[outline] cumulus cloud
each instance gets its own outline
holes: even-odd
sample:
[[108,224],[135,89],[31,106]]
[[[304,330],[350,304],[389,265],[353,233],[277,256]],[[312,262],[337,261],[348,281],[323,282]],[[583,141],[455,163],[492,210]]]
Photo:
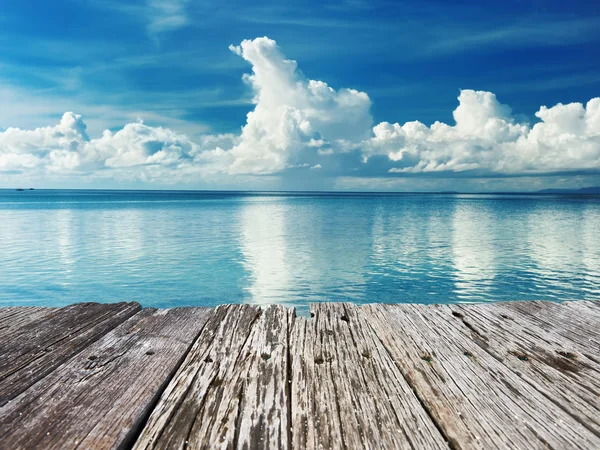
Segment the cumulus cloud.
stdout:
[[252,91],[254,107],[248,114],[239,134],[206,135],[194,140],[167,128],[148,126],[141,121],[127,124],[117,132],[106,131],[99,137],[89,138],[82,116],[67,112],[57,125],[29,130],[10,128],[0,131],[0,173],[25,173],[39,178],[88,176],[107,177],[165,183],[183,183],[218,175],[233,177],[273,175],[304,171],[314,177],[333,176],[396,177],[424,173],[452,176],[522,175],[559,172],[600,170],[600,98],[591,99],[586,105],[575,103],[539,108],[535,125],[519,122],[507,105],[501,104],[492,92],[465,90],[460,92],[453,125],[437,122],[429,126],[414,120],[403,124],[383,122],[373,126],[368,94],[351,89],[334,89],[324,82],[309,79],[299,70],[295,61],[288,59],[274,41],[265,37],[245,41],[229,48],[249,63],[253,71],[242,78]]
[[90,139],[86,132],[86,126],[80,115],[67,111],[57,125],[29,130],[10,128],[0,132],[0,172],[23,173],[38,179],[63,177],[68,178],[93,174],[98,177],[127,178],[150,182],[157,181],[169,182],[169,177],[174,175],[178,178],[172,182],[180,181],[194,164],[194,159],[200,151],[200,147],[185,136],[164,128],[147,126],[141,121],[125,125],[122,129],[113,133],[107,129],[100,138]]
[[252,65],[252,74],[243,77],[253,90],[255,107],[248,115],[238,143],[230,150],[231,163],[227,170],[231,173],[256,173],[260,174],[278,172],[292,165],[297,165],[305,152],[323,147],[328,144],[346,140],[357,142],[369,136],[371,123],[370,108],[371,103],[367,94],[351,89],[334,90],[324,82],[307,79],[298,69],[295,61],[286,59],[275,41],[265,37],[252,40],[245,40],[239,45],[229,48]]
[[462,90],[458,98],[459,104],[453,114],[456,123],[452,125],[437,122],[429,127],[419,122],[409,122],[403,125],[384,122],[373,127],[374,137],[364,143],[364,158],[379,154],[386,156],[396,164],[388,170],[393,173],[438,172],[463,172],[472,171],[483,174],[503,174],[508,175],[590,170],[600,170],[600,130],[598,118],[600,105],[600,98],[591,99],[585,106],[580,103],[558,104],[551,108],[542,106],[535,115],[542,121],[532,126],[518,123],[512,115],[511,108],[500,103],[492,92]]

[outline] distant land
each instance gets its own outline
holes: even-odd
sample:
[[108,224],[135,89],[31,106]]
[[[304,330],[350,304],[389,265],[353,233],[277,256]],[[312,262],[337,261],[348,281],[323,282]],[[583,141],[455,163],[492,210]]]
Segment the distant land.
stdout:
[[546,189],[538,191],[538,193],[543,194],[600,194],[600,187],[585,187],[587,188],[573,189]]

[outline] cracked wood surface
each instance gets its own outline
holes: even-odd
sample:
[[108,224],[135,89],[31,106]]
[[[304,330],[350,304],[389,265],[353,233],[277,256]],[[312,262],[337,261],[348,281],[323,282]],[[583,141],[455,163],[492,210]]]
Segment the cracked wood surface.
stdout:
[[[401,305],[368,305],[361,308],[367,319],[386,346],[432,416],[452,445],[461,448],[598,448],[600,440],[595,431],[584,426],[584,422],[559,406],[563,384],[549,382],[552,391],[541,393],[538,379],[514,369],[514,362],[506,363],[507,359],[521,356],[506,352],[499,357],[500,348],[490,349],[490,335],[495,329],[469,327],[465,333],[465,325],[445,306]],[[520,342],[523,352],[533,351],[526,342]],[[580,405],[592,408],[583,398]],[[532,364],[532,360],[522,360],[523,363]],[[597,403],[595,409],[600,414]]]
[[227,305],[218,307],[202,333],[159,401],[134,447],[138,449],[154,448],[175,449],[200,446],[209,443],[215,446],[232,446],[236,436],[236,418],[241,401],[242,381],[234,369],[237,361],[244,358],[244,347],[253,327],[260,316],[260,308],[248,305]]
[[52,313],[56,309],[41,307],[8,307],[4,308],[0,308],[0,340],[6,339],[18,329],[24,326]]
[[471,305],[467,307],[454,305],[449,307],[441,307],[439,311],[449,319],[463,325],[462,332],[469,337],[475,332],[482,338],[475,341],[482,348],[478,351],[486,351],[510,368],[524,380],[532,386],[555,407],[562,409],[595,434],[600,436],[600,390],[598,384],[600,377],[600,363],[586,352],[581,346],[562,337],[551,329],[544,329],[539,327],[525,316],[513,313],[509,315],[502,312],[502,308],[490,308],[485,305]]
[[291,365],[292,383],[293,448],[396,448],[400,449],[423,448],[448,448],[447,444],[385,348],[361,315],[359,308],[350,304],[325,303],[311,305],[312,320],[297,318],[292,331]]
[[281,306],[223,305],[216,308],[143,309],[137,304],[80,304],[58,309],[30,307],[0,308],[0,449],[34,448],[283,448],[600,448],[600,303],[584,301],[559,304],[543,302],[515,302],[469,305],[357,305],[334,303],[313,304],[310,318],[296,317],[293,310]]
[[165,310],[145,309],[130,318],[6,405],[0,411],[0,445],[5,448],[33,448],[56,449],[83,448],[106,449],[129,443],[150,412],[158,393],[169,380],[213,311],[207,308],[178,308]]
[[140,305],[135,303],[100,304],[94,303],[81,303],[56,310],[29,323],[0,341],[0,406],[5,404],[55,369],[63,363],[141,309]]
[[159,402],[135,446],[139,449],[146,448],[204,448],[209,445],[222,448],[287,448],[289,442],[287,362],[288,342],[288,310],[281,306],[271,306],[262,311],[258,308],[247,305],[233,305],[217,309],[215,317],[190,353]]

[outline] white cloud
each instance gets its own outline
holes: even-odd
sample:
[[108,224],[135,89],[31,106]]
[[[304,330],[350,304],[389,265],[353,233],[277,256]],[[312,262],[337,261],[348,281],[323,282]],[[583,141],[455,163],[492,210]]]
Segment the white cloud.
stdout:
[[186,6],[189,0],[147,0],[148,29],[149,33],[154,34],[165,32],[180,28],[185,26],[190,22],[186,13]]
[[403,125],[382,123],[373,128],[375,137],[365,142],[365,158],[378,154],[387,156],[397,164],[389,169],[393,173],[426,172],[455,172],[474,171],[485,174],[524,174],[590,170],[600,170],[600,98],[591,99],[585,106],[580,103],[558,104],[551,108],[542,106],[536,115],[541,121],[533,126],[517,123],[508,106],[500,104],[493,93],[480,91],[462,90],[458,98],[459,105],[454,112],[455,126],[436,122],[430,128],[419,122],[410,122]]
[[100,138],[90,140],[86,132],[86,125],[79,115],[67,111],[57,125],[29,130],[10,128],[0,132],[0,171],[18,171],[29,172],[41,178],[48,174],[62,174],[66,176],[86,175],[92,172],[113,169],[106,172],[106,176],[122,176],[117,171],[127,169],[125,174],[134,179],[144,179],[154,182],[153,174],[168,178],[170,170],[176,172],[191,164],[195,156],[199,151],[199,147],[185,136],[163,128],[146,126],[140,121],[128,124],[116,133],[106,130]]
[[313,176],[376,177],[395,177],[427,172],[445,176],[498,176],[600,170],[600,98],[591,99],[586,105],[575,103],[540,108],[536,115],[540,121],[534,125],[519,123],[508,106],[501,104],[491,92],[462,90],[454,114],[454,124],[435,123],[429,127],[417,121],[402,124],[384,122],[373,126],[370,111],[371,102],[367,94],[351,89],[334,89],[321,81],[310,80],[299,70],[295,61],[287,59],[274,41],[265,37],[245,41],[229,48],[252,65],[252,73],[243,76],[252,91],[254,106],[239,134],[205,135],[193,140],[168,128],[146,126],[142,121],[127,124],[115,132],[106,130],[100,137],[89,138],[81,115],[66,112],[57,125],[27,130],[16,128],[0,129],[0,173],[24,174],[36,180],[85,177],[131,180],[162,184],[195,182],[210,177],[248,180],[247,176],[284,174],[286,170],[305,171]]
[[329,142],[345,140],[359,141],[369,136],[372,119],[369,112],[371,103],[367,94],[350,89],[336,91],[324,82],[307,79],[298,69],[295,61],[286,59],[275,41],[265,37],[241,42],[241,46],[230,46],[231,50],[242,57],[251,64],[253,73],[243,78],[253,88],[255,108],[248,115],[238,143],[231,151],[232,163],[227,170],[231,173],[273,173],[297,164],[297,160],[303,152],[322,146]]
[[142,3],[134,3],[117,0],[92,0],[91,4],[136,17],[142,20],[146,25],[148,34],[156,38],[161,33],[171,31],[186,26],[190,22],[186,8],[190,0],[143,0]]

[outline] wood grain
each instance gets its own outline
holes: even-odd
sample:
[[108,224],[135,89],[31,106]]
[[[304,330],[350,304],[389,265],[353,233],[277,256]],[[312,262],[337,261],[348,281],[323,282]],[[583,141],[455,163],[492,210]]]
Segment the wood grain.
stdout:
[[106,449],[122,447],[131,443],[164,387],[199,334],[213,310],[206,308],[178,309],[165,310],[144,309],[107,334],[0,409],[0,440],[2,448],[23,448],[66,449],[83,448]]
[[55,311],[55,308],[35,307],[32,306],[28,307],[14,307],[0,308],[0,339],[5,339],[20,328],[33,322]]
[[582,349],[600,349],[600,329],[597,325],[600,319],[600,314],[596,313],[597,308],[596,303],[588,302],[568,302],[560,303],[535,301],[537,302],[503,302],[494,304],[500,312],[511,318],[515,314],[545,330],[550,330],[571,342],[575,343]]
[[112,448],[160,449],[241,448],[347,448],[456,448],[600,448],[600,304],[586,301],[564,303],[516,302],[470,305],[362,305],[327,303],[311,305],[312,318],[296,317],[295,312],[282,306],[224,305],[215,309],[189,308],[140,310],[139,304],[81,304],[59,309],[25,308],[0,308],[0,449]]
[[56,310],[18,329],[0,342],[0,406],[2,406],[51,372],[57,367],[140,310],[140,305],[135,303],[100,304],[95,303],[81,303]]
[[[229,425],[237,430],[234,439],[230,442],[233,447],[242,448],[289,449],[291,433],[289,412],[290,400],[289,396],[290,386],[288,369],[289,363],[288,353],[289,349],[288,315],[293,316],[294,311],[278,305],[274,305],[266,308],[253,328],[250,336],[243,350],[243,359],[237,362],[239,377],[234,383],[241,381],[241,390],[238,399],[232,399],[233,404],[240,398],[238,409],[228,407],[229,415],[221,408],[220,416],[227,417]],[[189,441],[193,449],[202,447],[203,436],[215,436],[208,428],[199,427],[191,432],[195,440]],[[208,422],[205,417],[196,423]]]
[[292,432],[293,448],[397,448],[401,449],[422,448],[448,448],[445,440],[439,432],[386,350],[354,305],[335,303],[324,303],[311,305],[312,320],[296,319],[292,332]]
[[213,448],[232,446],[236,435],[235,420],[232,424],[232,418],[236,417],[241,401],[240,395],[243,383],[236,371],[236,363],[245,357],[244,349],[253,327],[262,314],[259,307],[247,305],[227,305],[218,307],[181,366],[165,390],[134,447],[138,449],[160,448],[167,449],[198,448],[198,447]]
[[[479,347],[474,349],[473,359],[484,350],[513,370],[513,372],[532,386],[555,407],[562,409],[591,431],[600,436],[600,390],[598,384],[600,377],[600,364],[579,351],[580,347],[552,330],[546,330],[539,327],[526,316],[516,314],[506,315],[500,305],[489,304],[463,306],[457,305],[436,307],[437,312],[460,325],[464,335],[472,337]],[[600,357],[600,353],[596,352],[596,357]],[[599,320],[595,327],[600,326]]]
[[368,305],[361,307],[361,311],[375,330],[431,415],[454,448],[599,448],[600,438],[562,409],[542,395],[537,389],[487,351],[481,351],[488,337],[482,329],[467,336],[463,333],[462,325],[451,319],[437,307],[413,305]]

